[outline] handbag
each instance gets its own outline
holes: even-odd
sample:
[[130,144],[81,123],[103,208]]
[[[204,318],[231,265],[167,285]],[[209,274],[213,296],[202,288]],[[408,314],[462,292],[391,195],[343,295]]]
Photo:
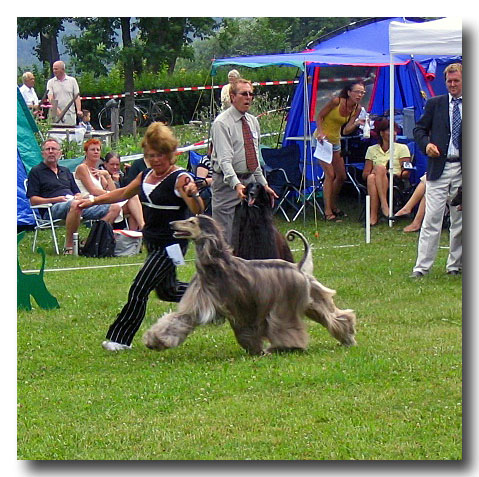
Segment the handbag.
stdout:
[[115,244],[114,256],[131,256],[139,254],[141,252],[142,242],[142,233],[138,231],[126,230],[117,230],[113,230],[115,238],[116,243]]

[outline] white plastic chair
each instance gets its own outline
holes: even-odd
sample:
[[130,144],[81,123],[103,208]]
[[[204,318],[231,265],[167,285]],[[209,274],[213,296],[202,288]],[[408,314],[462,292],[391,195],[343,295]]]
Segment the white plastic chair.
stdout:
[[[30,207],[32,211],[35,221],[35,232],[33,244],[32,251],[35,251],[35,247],[37,239],[38,231],[41,230],[50,229],[52,234],[53,241],[56,254],[59,255],[59,250],[58,243],[55,230],[58,226],[57,223],[63,219],[53,219],[51,213],[52,203],[50,203],[39,205],[32,205],[30,202]],[[25,179],[24,184],[25,192],[27,191],[28,179]],[[42,217],[41,210],[46,210],[46,214]]]

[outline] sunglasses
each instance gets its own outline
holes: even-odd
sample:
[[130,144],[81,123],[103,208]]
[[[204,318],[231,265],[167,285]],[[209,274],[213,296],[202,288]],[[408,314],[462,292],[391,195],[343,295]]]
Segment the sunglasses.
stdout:
[[237,93],[235,94],[241,95],[245,97],[252,97],[252,98],[254,97],[254,93],[250,92],[240,92],[242,93]]

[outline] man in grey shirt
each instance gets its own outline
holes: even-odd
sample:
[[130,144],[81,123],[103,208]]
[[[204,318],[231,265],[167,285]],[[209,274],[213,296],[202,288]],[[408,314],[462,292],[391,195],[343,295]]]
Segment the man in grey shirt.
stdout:
[[[215,120],[212,126],[211,134],[213,149],[211,160],[213,172],[212,191],[212,216],[223,227],[226,241],[231,244],[232,228],[235,208],[245,197],[245,191],[246,185],[252,182],[257,182],[263,185],[273,201],[277,194],[269,187],[259,164],[260,127],[256,118],[248,113],[253,99],[253,87],[250,81],[241,78],[232,84],[230,89],[231,107],[219,115]],[[251,147],[244,135],[249,135],[252,142]],[[245,151],[248,149],[254,149],[254,153]]]

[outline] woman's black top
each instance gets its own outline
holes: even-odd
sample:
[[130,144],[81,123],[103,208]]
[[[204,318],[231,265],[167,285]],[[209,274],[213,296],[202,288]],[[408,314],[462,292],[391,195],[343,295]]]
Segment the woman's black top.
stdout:
[[174,243],[179,243],[182,247],[186,245],[187,240],[174,238],[173,231],[170,227],[170,222],[176,220],[184,220],[190,215],[188,207],[182,198],[177,196],[175,192],[175,185],[179,175],[187,173],[183,168],[172,172],[167,177],[157,184],[149,196],[144,193],[143,182],[152,169],[148,169],[142,172],[142,180],[139,197],[143,207],[143,212],[145,225],[142,231],[144,240],[159,246],[164,247]]

